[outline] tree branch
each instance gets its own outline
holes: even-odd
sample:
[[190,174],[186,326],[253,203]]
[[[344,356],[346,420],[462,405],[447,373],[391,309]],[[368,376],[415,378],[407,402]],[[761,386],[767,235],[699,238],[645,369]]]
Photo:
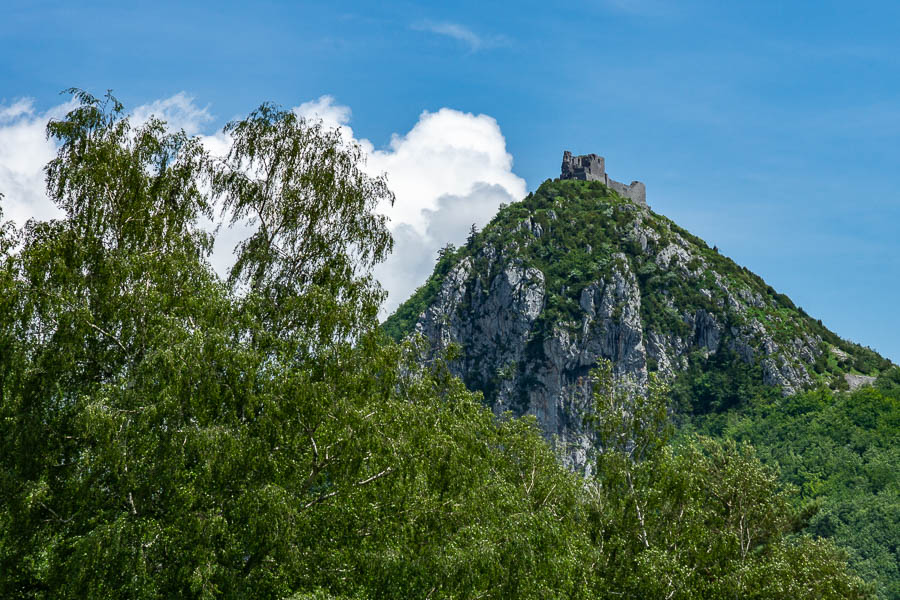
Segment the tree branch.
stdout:
[[116,343],[123,352],[127,353],[127,349],[125,347],[118,338],[101,328],[87,320],[85,320],[88,326],[89,326],[110,339]]

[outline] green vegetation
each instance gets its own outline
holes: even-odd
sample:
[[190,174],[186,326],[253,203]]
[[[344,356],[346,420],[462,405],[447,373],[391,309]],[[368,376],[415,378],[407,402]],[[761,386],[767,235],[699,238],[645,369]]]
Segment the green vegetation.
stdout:
[[[386,337],[375,319],[381,294],[369,273],[391,244],[375,205],[392,197],[382,181],[362,174],[359,149],[342,145],[340,136],[267,104],[227,128],[234,142],[228,157],[213,160],[192,137],[169,133],[158,120],[133,130],[118,101],[77,92],[79,106],[47,129],[61,147],[48,169],[48,191],[66,214],[59,220],[0,227],[0,497],[0,596],[20,598],[621,598],[720,598],[731,597],[856,598],[866,591],[831,543],[791,533],[792,511],[772,472],[761,465],[750,449],[697,438],[677,447],[667,443],[662,388],[645,399],[626,397],[599,383],[597,402],[609,406],[593,424],[609,450],[596,458],[600,478],[586,481],[563,468],[530,419],[497,418],[438,360],[425,361],[415,339],[399,346]],[[213,240],[198,224],[223,206],[235,222],[255,218],[257,229],[237,250],[237,262],[226,282],[215,275],[207,260]]]
[[[688,338],[693,334],[683,314],[704,310],[727,328],[717,352],[692,351],[670,385],[670,405],[675,411],[675,420],[682,428],[672,444],[656,453],[659,462],[645,466],[657,477],[683,477],[671,488],[655,488],[649,474],[642,484],[644,493],[658,500],[690,483],[687,473],[696,468],[712,478],[713,464],[729,462],[753,473],[765,471],[793,492],[778,497],[793,511],[791,532],[778,528],[785,544],[818,544],[798,534],[824,536],[849,551],[853,570],[875,586],[879,598],[900,597],[898,539],[900,507],[897,478],[900,456],[895,446],[900,424],[897,405],[900,370],[871,349],[843,340],[757,276],[661,215],[639,209],[598,182],[548,180],[521,202],[502,208],[490,224],[464,247],[445,254],[428,283],[384,325],[396,340],[410,332],[418,315],[431,303],[446,273],[461,260],[469,259],[486,286],[510,258],[541,270],[545,276],[546,303],[525,351],[527,360],[540,360],[545,338],[555,326],[577,330],[582,313],[578,303],[583,288],[609,275],[626,260],[641,289],[641,314],[645,335],[652,331]],[[794,338],[822,339],[815,363],[800,363],[820,388],[785,399],[779,389],[765,384],[760,362],[746,362],[728,347],[729,328],[746,326],[755,319],[781,348],[790,348]],[[689,258],[684,265],[676,252],[666,268],[650,258],[677,239],[682,238]],[[846,394],[845,373],[878,376],[878,386]],[[666,572],[688,573],[694,567],[675,562],[659,567],[659,581],[664,581]],[[730,303],[722,284],[749,302],[739,313]],[[631,548],[633,562],[647,568],[652,554],[638,554]],[[653,508],[652,515],[677,521],[662,503]],[[703,488],[693,488],[696,501],[715,507],[716,498],[701,497]],[[634,234],[637,224],[656,235],[641,241]],[[497,385],[480,381],[477,388],[489,398]],[[620,487],[606,506],[616,506],[627,498]],[[639,596],[625,579],[616,579],[624,593]],[[768,470],[742,462],[758,454]],[[517,365],[523,381],[528,382],[525,363]],[[645,572],[622,567],[621,576]],[[743,443],[753,443],[757,454],[745,449]],[[736,570],[718,565],[719,574]],[[633,535],[636,524],[622,526]],[[648,367],[652,373],[658,366],[650,359]],[[691,543],[677,543],[686,553]],[[674,525],[666,534],[678,535]],[[497,377],[510,375],[505,367]]]
[[[588,546],[579,525],[580,484],[561,467],[529,421],[497,420],[437,363],[426,371],[416,366],[417,349],[385,342],[375,319],[381,294],[368,272],[391,242],[374,206],[391,195],[380,181],[360,172],[358,149],[342,147],[339,136],[267,105],[228,128],[235,144],[225,160],[211,160],[193,138],[167,133],[159,121],[133,130],[114,98],[99,99],[80,93],[80,106],[48,129],[62,147],[48,169],[48,191],[66,213],[62,220],[31,223],[20,232],[5,224],[0,241],[0,595],[6,598],[97,598],[470,597],[477,589],[499,597],[571,596],[582,581]],[[259,228],[242,246],[229,281],[220,281],[206,260],[212,240],[198,225],[200,215],[211,215],[217,199],[238,219],[254,216]]]
[[832,542],[796,532],[800,515],[790,507],[793,489],[778,486],[776,470],[761,464],[752,446],[683,433],[677,443],[668,443],[673,430],[667,413],[668,391],[652,376],[647,396],[632,396],[614,387],[610,363],[600,365],[594,388],[596,408],[592,421],[601,448],[596,463],[598,502],[606,509],[598,516],[605,552],[603,560],[616,563],[607,581],[609,596],[636,598],[786,598],[807,597],[858,598],[867,595],[861,580],[846,576],[843,555]]
[[671,390],[672,404],[680,415],[719,413],[732,409],[772,401],[781,396],[778,390],[763,383],[762,369],[760,365],[745,362],[735,353],[723,348],[707,358],[702,352],[694,352],[689,356],[688,367],[677,375]]
[[[577,328],[582,314],[579,305],[580,294],[587,285],[609,278],[619,261],[627,261],[641,288],[641,316],[645,332],[654,331],[689,338],[692,332],[681,311],[692,313],[702,309],[727,326],[746,324],[751,318],[761,322],[780,346],[789,346],[794,339],[817,335],[829,346],[846,353],[850,358],[839,365],[818,364],[815,378],[834,387],[842,387],[844,372],[876,375],[892,365],[872,350],[841,339],[752,272],[736,263],[665,217],[640,209],[599,182],[574,180],[548,180],[521,201],[502,208],[482,232],[471,231],[468,243],[457,249],[449,246],[442,252],[431,278],[382,325],[391,337],[399,341],[413,330],[418,316],[433,302],[448,271],[467,257],[487,285],[504,265],[504,259],[515,258],[544,273],[546,294],[544,310],[539,318],[537,338],[558,326]],[[667,267],[660,267],[650,256],[673,243],[676,235],[686,242],[692,259],[682,266],[676,253]],[[730,304],[723,286],[759,298],[763,304],[740,313]],[[637,226],[651,229],[657,237],[641,241],[634,236]]]
[[795,486],[800,492],[794,503],[798,509],[808,511],[805,531],[830,538],[850,551],[851,565],[865,580],[877,583],[878,598],[900,598],[900,449],[896,444],[900,428],[900,369],[895,367],[880,378],[876,387],[865,387],[852,392],[833,392],[827,389],[817,389],[791,397],[743,404],[738,410],[697,418],[691,428],[723,438],[749,442],[756,446],[763,461],[780,469],[782,482]]
[[383,325],[385,332],[396,341],[400,341],[414,329],[416,321],[421,313],[429,306],[436,296],[444,278],[454,264],[455,254],[455,249],[452,245],[448,245],[440,251],[435,269],[424,285],[419,287],[410,298],[406,301],[387,319]]

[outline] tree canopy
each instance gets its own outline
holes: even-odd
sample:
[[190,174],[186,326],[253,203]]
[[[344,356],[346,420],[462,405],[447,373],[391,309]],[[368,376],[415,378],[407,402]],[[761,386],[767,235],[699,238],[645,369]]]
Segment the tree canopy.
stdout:
[[[28,598],[416,598],[611,598],[626,593],[648,598],[745,597],[848,598],[865,591],[830,543],[791,535],[791,517],[773,478],[748,448],[698,441],[674,450],[657,424],[659,398],[627,398],[606,387],[607,410],[599,412],[598,431],[621,435],[598,456],[599,476],[588,480],[564,469],[531,420],[492,415],[438,360],[426,363],[417,341],[391,342],[376,323],[382,293],[369,270],[392,246],[386,224],[374,207],[393,198],[384,179],[361,171],[362,151],[331,131],[267,103],[225,129],[233,142],[227,157],[209,157],[200,141],[155,120],[134,127],[117,99],[75,91],[79,106],[47,129],[60,151],[47,168],[47,192],[65,213],[62,219],[0,228],[0,498],[0,596]],[[229,223],[249,221],[254,232],[236,248],[236,262],[228,278],[220,278],[208,262],[215,235],[201,225],[224,214]],[[633,440],[647,451],[635,456]]]

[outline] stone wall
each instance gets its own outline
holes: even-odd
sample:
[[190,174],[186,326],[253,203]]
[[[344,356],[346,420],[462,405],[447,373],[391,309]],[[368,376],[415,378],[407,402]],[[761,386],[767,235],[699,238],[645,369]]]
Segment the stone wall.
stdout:
[[606,185],[612,190],[622,196],[630,199],[637,204],[646,207],[646,192],[645,185],[639,181],[632,181],[630,186],[607,178]]
[[574,156],[570,151],[565,151],[562,162],[560,179],[574,179],[590,181],[601,181],[620,196],[628,198],[640,206],[647,207],[645,185],[639,181],[633,181],[628,185],[616,181],[609,178],[605,171],[605,158],[594,154]]
[[577,179],[591,181],[606,181],[604,158],[595,154],[573,156],[571,152],[565,150],[561,170],[561,179]]

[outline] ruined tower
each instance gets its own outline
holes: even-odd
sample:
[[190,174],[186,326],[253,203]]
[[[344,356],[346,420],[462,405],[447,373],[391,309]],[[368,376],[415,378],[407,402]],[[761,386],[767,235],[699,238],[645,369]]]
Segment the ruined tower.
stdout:
[[594,154],[574,156],[570,151],[564,151],[560,179],[573,179],[602,182],[613,191],[624,197],[628,198],[640,206],[647,207],[645,185],[639,181],[633,181],[628,185],[613,180],[605,173],[605,158]]
[[563,158],[561,174],[561,179],[577,179],[591,181],[601,181],[606,182],[605,167],[605,163],[604,158],[595,154],[573,156],[571,152],[565,150]]

